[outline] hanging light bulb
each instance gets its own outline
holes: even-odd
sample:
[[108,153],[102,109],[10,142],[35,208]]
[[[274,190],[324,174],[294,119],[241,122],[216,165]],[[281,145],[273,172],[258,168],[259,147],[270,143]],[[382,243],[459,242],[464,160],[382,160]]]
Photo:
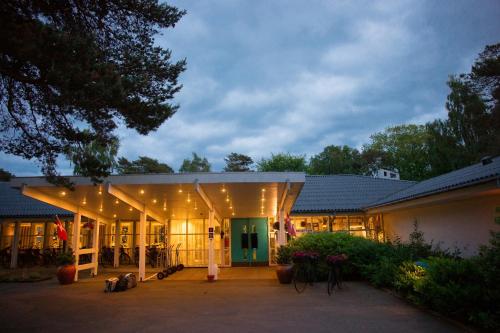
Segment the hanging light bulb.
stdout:
[[226,191],[225,185],[223,183],[221,190],[222,193],[225,193]]
[[192,202],[191,201],[190,197],[190,193],[188,193],[187,200],[188,203]]
[[119,204],[119,200],[117,198],[115,201],[115,204]]

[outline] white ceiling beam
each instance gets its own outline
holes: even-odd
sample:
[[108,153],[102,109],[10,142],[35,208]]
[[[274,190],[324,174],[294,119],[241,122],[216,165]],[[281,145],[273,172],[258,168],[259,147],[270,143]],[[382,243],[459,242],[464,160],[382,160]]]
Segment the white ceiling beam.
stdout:
[[24,185],[23,184],[21,191],[23,195],[27,196],[46,203],[57,207],[71,212],[74,214],[79,213],[91,219],[96,220],[100,219],[109,222],[110,220],[93,211],[90,209],[79,206],[65,200],[48,195],[34,188]]
[[120,189],[116,187],[109,183],[106,183],[105,187],[107,192],[112,196],[125,203],[137,210],[144,213],[159,222],[163,222],[165,218],[160,214],[150,207],[146,206],[146,204],[139,201],[129,195]]
[[279,213],[283,208],[287,197],[291,187],[290,182],[287,180],[281,197],[277,208]]
[[215,218],[220,222],[222,222],[222,220],[221,216],[208,196],[201,186],[198,182],[199,181],[195,181],[194,184],[196,192],[197,192],[205,203],[209,210],[213,210],[215,214]]

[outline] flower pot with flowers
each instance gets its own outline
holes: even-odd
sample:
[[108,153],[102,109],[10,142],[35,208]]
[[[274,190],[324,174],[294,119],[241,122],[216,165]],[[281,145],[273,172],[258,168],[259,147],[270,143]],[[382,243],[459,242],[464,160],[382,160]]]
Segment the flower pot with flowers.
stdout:
[[74,254],[71,250],[66,252],[61,252],[56,258],[56,262],[58,266],[57,275],[60,284],[64,285],[73,283],[75,276],[76,272],[76,268],[74,264],[75,260]]
[[278,279],[281,284],[291,284],[293,276],[292,253],[293,249],[289,246],[283,246],[283,245],[278,248],[277,253],[276,260],[277,264],[276,268],[276,272]]

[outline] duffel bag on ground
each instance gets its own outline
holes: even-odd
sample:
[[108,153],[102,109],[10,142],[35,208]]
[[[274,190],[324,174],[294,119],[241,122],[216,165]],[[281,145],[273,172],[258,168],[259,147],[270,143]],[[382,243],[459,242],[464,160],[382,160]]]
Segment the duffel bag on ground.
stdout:
[[125,275],[125,279],[127,279],[127,288],[129,289],[133,288],[137,286],[137,281],[136,277],[134,273],[128,273]]
[[113,277],[105,280],[105,287],[104,292],[111,292],[115,291],[116,287],[117,284],[119,280],[117,277]]

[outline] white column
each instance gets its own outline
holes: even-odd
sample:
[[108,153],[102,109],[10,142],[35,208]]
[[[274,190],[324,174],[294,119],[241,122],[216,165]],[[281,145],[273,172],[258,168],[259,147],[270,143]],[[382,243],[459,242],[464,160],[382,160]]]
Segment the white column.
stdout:
[[140,212],[139,233],[139,281],[144,281],[145,279],[146,254],[146,250],[145,246],[146,240],[146,215],[144,211]]
[[20,234],[21,223],[16,221],[15,224],[14,231],[14,235],[11,250],[11,261],[10,268],[17,268],[18,260],[18,253]]
[[75,280],[76,282],[78,280],[78,276],[79,254],[79,244],[80,234],[81,214],[79,213],[75,213],[74,216],[73,229],[72,248],[75,258],[75,265],[76,269]]
[[[121,232],[121,222],[120,220],[116,220],[115,225],[115,232],[114,257],[114,268],[118,268],[119,266],[120,247],[121,239],[120,240]],[[135,237],[135,236],[136,235],[132,236]]]
[[95,222],[95,224],[93,232],[93,245],[92,262],[94,266],[92,270],[94,276],[96,276],[98,271],[98,263],[99,245],[99,241],[100,223],[100,219],[98,218]]
[[279,212],[279,222],[278,241],[278,245],[286,245],[286,234],[284,220],[284,211],[282,208]]
[[[210,238],[210,234],[209,233],[208,246],[208,275],[216,275],[216,273],[214,270],[215,259],[214,248],[214,237]],[[213,231],[215,223],[214,219],[215,215],[213,209],[209,210],[208,229]]]

